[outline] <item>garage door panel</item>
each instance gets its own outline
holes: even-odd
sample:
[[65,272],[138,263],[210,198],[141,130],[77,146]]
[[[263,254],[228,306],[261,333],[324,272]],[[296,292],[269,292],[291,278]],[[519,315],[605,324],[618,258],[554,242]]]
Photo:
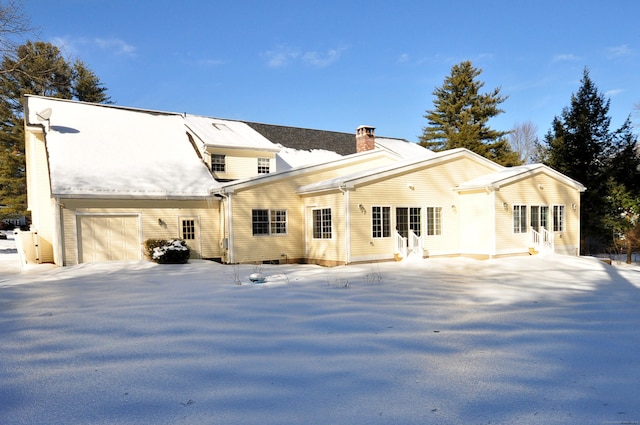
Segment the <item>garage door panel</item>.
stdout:
[[79,262],[97,262],[140,259],[139,222],[138,216],[95,216],[87,215],[78,217],[79,243]]

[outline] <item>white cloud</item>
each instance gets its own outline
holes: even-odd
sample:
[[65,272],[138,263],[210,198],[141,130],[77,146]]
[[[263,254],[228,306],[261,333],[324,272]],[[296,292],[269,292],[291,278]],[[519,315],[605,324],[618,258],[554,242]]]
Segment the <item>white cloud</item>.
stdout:
[[277,46],[273,49],[265,52],[261,55],[266,59],[267,66],[274,68],[279,68],[287,66],[298,61],[315,67],[327,67],[340,59],[342,53],[347,48],[336,48],[330,49],[325,52],[310,51],[304,52],[284,44]]
[[262,56],[266,58],[268,66],[274,68],[278,68],[287,66],[292,61],[299,57],[299,52],[286,45],[279,45],[275,47],[277,48],[264,52]]
[[624,56],[628,56],[632,54],[632,50],[629,48],[628,44],[624,44],[622,45],[610,47],[607,50],[607,59],[611,59]]
[[303,61],[308,64],[319,67],[325,67],[330,65],[335,62],[340,58],[341,54],[344,49],[340,48],[341,49],[330,49],[325,53],[320,53],[313,51],[305,53],[302,57]]
[[398,63],[406,63],[408,62],[410,58],[409,54],[405,53],[404,53],[400,55],[398,59]]
[[611,89],[613,90],[609,90],[604,93],[606,97],[611,97],[624,92],[624,90],[622,89]]
[[105,50],[109,50],[118,55],[122,55],[133,56],[136,50],[135,46],[131,45],[120,39],[116,38],[110,38],[106,39],[100,38],[96,38],[93,42],[99,47]]
[[572,54],[557,54],[552,58],[552,62],[554,63],[559,62],[572,61],[576,61],[580,60],[580,57],[576,55]]
[[225,61],[216,59],[203,59],[198,61],[198,64],[209,67],[219,66],[221,65],[225,65],[226,63]]
[[71,56],[80,56],[82,49],[99,47],[100,49],[109,51],[113,54],[120,55],[133,56],[135,55],[136,47],[118,38],[97,38],[93,39],[83,38],[72,38],[68,36],[60,36],[52,38],[51,43],[55,45],[64,53]]

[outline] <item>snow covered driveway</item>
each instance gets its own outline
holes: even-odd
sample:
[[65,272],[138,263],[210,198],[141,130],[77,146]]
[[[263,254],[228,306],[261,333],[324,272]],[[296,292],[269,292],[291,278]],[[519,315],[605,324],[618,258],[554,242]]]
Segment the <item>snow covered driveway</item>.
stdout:
[[444,259],[325,268],[307,265],[263,266],[260,271],[267,277],[265,284],[251,285],[247,276],[256,271],[253,266],[226,266],[198,260],[186,265],[157,265],[146,262],[88,264],[65,268],[37,268],[26,273],[0,271],[0,424],[580,424],[639,423],[640,411],[640,269],[608,266],[594,259],[557,256],[535,256],[494,260]]

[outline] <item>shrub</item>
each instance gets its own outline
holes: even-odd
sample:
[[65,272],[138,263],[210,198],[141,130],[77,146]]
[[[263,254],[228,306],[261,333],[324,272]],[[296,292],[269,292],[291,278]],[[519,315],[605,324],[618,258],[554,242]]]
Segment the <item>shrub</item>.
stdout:
[[171,239],[167,240],[163,239],[149,239],[144,242],[145,253],[150,260],[160,264],[186,264],[190,256],[190,250],[185,241],[178,239]]

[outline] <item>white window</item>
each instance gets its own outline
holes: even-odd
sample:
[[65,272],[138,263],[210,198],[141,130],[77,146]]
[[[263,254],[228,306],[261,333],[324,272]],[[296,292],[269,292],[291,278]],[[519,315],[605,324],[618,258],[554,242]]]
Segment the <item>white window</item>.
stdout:
[[261,235],[266,235],[287,234],[287,210],[252,209],[252,233],[254,236]]
[[257,167],[258,174],[266,174],[270,173],[270,159],[268,158],[259,158],[257,159],[258,163],[258,169]]
[[565,231],[565,205],[553,205],[553,232],[561,232]]
[[442,234],[442,207],[427,207],[427,235],[431,236],[440,235]]
[[211,154],[211,170],[215,172],[225,172],[226,170],[226,159],[225,155],[213,154]]
[[527,233],[527,209],[526,205],[513,205],[513,233]]
[[391,208],[387,206],[372,206],[372,237],[377,238],[390,237],[391,233],[390,231],[391,227],[391,213],[390,215]]
[[315,209],[312,211],[313,223],[313,239],[332,239],[332,217],[330,208],[324,208],[322,209]]

